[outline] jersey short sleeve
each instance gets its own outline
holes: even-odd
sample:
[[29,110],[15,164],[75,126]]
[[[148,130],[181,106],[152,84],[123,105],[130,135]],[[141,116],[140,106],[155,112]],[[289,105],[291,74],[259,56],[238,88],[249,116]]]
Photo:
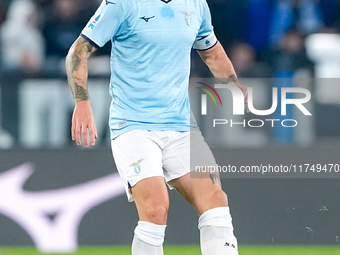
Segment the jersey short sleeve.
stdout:
[[211,15],[210,10],[206,1],[207,0],[203,0],[203,3],[201,9],[202,22],[195,41],[193,45],[193,49],[198,50],[207,50],[213,47],[217,44],[217,39],[214,33],[212,24],[211,19]]
[[115,36],[116,36],[119,29],[124,20],[125,15],[123,6],[120,0],[103,0],[100,6],[92,17],[89,21],[84,29],[82,30],[81,35],[82,36],[89,40],[98,47],[102,47],[110,40]]

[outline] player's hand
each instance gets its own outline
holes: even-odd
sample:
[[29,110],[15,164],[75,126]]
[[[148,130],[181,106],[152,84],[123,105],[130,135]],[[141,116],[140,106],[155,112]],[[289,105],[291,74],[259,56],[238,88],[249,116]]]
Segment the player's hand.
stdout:
[[83,101],[77,102],[73,113],[72,122],[72,140],[76,140],[77,145],[81,145],[81,138],[82,136],[84,146],[87,147],[89,146],[88,135],[89,133],[90,141],[91,145],[95,145],[95,139],[98,138],[97,131],[95,124],[91,105],[89,100],[85,101]]

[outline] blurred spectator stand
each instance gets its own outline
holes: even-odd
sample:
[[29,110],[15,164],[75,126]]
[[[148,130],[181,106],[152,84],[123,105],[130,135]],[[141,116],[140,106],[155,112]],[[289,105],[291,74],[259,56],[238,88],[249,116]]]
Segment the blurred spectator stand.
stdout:
[[18,115],[18,87],[21,77],[38,74],[44,59],[44,42],[43,37],[38,27],[38,18],[39,14],[35,5],[31,0],[17,0],[12,2],[7,13],[7,18],[0,28],[1,62],[1,74],[0,78],[1,90],[1,98],[2,120],[3,128],[16,138],[18,137],[18,128],[19,124]]
[[53,73],[56,72],[60,73],[61,69],[61,62],[65,57],[71,45],[77,38],[90,17],[83,15],[81,7],[83,3],[81,0],[54,0],[51,9],[47,14],[46,22],[43,28],[43,32],[46,43],[46,55],[45,72],[49,72]]

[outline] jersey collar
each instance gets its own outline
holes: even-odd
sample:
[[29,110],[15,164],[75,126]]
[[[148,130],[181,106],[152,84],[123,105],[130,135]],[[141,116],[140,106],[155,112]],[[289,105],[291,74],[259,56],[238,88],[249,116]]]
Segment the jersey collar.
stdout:
[[159,0],[167,4],[171,2],[173,0]]

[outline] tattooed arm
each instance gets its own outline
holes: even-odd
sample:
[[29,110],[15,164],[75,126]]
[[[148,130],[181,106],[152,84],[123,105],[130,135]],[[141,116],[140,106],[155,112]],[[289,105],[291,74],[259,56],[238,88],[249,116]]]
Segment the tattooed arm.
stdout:
[[82,37],[79,37],[74,43],[71,47],[66,58],[66,68],[68,80],[69,85],[74,98],[76,102],[84,101],[89,99],[87,89],[88,65],[87,60],[89,57],[96,49],[89,41]]
[[204,51],[198,51],[200,56],[209,68],[215,77],[223,84],[233,84],[238,87],[243,91],[245,98],[245,104],[249,103],[248,102],[248,98],[247,87],[240,84],[237,77],[236,73],[230,60],[224,50],[221,44],[218,42],[214,47],[208,50]]
[[89,41],[82,37],[78,37],[78,38],[71,47],[66,58],[66,67],[68,82],[75,101],[75,107],[72,119],[72,139],[76,141],[79,146],[81,143],[81,136],[82,136],[85,148],[89,146],[87,131],[89,132],[91,145],[94,145],[97,137],[97,132],[93,116],[92,109],[89,99],[87,86],[88,70],[88,64],[87,60],[89,57],[96,49]]

